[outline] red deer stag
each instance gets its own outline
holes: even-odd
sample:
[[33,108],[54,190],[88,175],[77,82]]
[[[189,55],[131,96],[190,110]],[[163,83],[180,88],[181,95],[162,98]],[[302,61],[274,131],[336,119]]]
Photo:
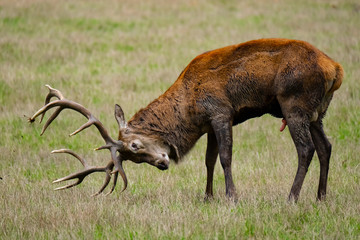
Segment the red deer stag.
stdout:
[[[43,115],[51,108],[58,107],[43,128],[42,134],[63,109],[69,108],[79,112],[89,120],[71,136],[92,125],[96,126],[106,144],[98,149],[109,149],[111,153],[111,161],[104,167],[92,167],[87,165],[85,160],[69,150],[58,150],[53,152],[66,152],[79,159],[86,169],[55,181],[59,182],[78,178],[77,182],[57,189],[69,188],[81,183],[86,176],[94,172],[106,172],[105,182],[97,194],[102,193],[114,175],[113,185],[110,194],[114,189],[119,172],[124,182],[124,191],[127,185],[127,179],[121,163],[125,160],[130,160],[136,163],[146,162],[162,170],[167,169],[172,158],[176,163],[189,151],[203,134],[207,133],[207,147],[205,160],[207,171],[206,198],[213,196],[213,174],[218,154],[225,176],[226,195],[231,198],[236,198],[236,190],[233,182],[231,169],[233,140],[231,127],[250,119],[268,113],[283,120],[281,132],[287,124],[298,154],[298,169],[289,196],[289,200],[297,201],[306,174],[316,149],[320,162],[320,177],[317,198],[321,200],[325,199],[331,146],[323,130],[322,121],[334,93],[341,85],[343,77],[343,70],[341,66],[315,47],[304,41],[281,39],[260,39],[207,52],[196,57],[183,71],[175,82],[167,91],[144,108],[140,110],[126,123],[121,106],[115,105],[115,117],[119,126],[118,140],[113,140],[101,122],[94,117],[88,110],[78,103],[68,100],[59,91],[48,86],[50,91],[46,98],[46,104],[28,120],[32,123],[38,115]],[[53,96],[59,100],[50,101]]]

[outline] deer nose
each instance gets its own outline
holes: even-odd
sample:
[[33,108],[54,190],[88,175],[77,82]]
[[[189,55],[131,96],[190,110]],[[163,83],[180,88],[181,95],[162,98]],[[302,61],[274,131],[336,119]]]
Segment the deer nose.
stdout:
[[168,169],[170,163],[168,155],[165,153],[161,153],[160,156],[159,160],[156,161],[156,167],[160,169],[160,170],[164,170]]
[[168,169],[169,165],[169,163],[164,161],[157,161],[156,166],[157,168],[161,170],[165,170]]

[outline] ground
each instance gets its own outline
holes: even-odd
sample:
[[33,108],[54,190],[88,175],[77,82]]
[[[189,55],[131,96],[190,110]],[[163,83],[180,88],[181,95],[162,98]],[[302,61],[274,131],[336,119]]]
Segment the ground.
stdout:
[[[139,239],[233,239],[237,238],[278,239],[358,239],[360,235],[360,171],[359,167],[360,111],[360,53],[360,4],[354,0],[309,1],[261,0],[230,1],[200,0],[173,1],[107,0],[102,1],[0,0],[0,178],[0,239],[112,239],[116,238]],[[327,201],[316,202],[319,167],[318,159],[314,157],[297,204],[286,202],[297,167],[296,152],[287,129],[279,131],[281,120],[266,116],[248,121],[234,128],[233,169],[234,181],[239,194],[239,200],[236,204],[225,198],[224,176],[219,162],[215,168],[214,200],[203,202],[206,180],[204,159],[206,142],[203,137],[180,165],[172,164],[168,171],[160,171],[154,167],[124,162],[124,167],[129,180],[129,188],[121,194],[121,180],[114,193],[108,196],[89,197],[101,186],[104,176],[100,174],[88,177],[79,187],[64,191],[52,191],[57,185],[50,184],[53,180],[81,169],[80,164],[70,156],[49,154],[53,149],[70,148],[82,155],[93,165],[105,165],[109,159],[108,152],[93,152],[94,148],[103,145],[96,130],[91,128],[71,138],[67,136],[85,122],[86,118],[65,110],[43,136],[39,136],[43,124],[36,122],[29,126],[27,120],[43,103],[47,90],[44,85],[48,84],[62,91],[65,96],[86,106],[107,126],[113,137],[117,137],[117,125],[113,115],[114,104],[119,102],[128,118],[162,93],[172,84],[185,66],[196,56],[206,51],[228,45],[265,37],[278,37],[305,40],[322,50],[345,68],[345,78],[341,87],[335,94],[324,122],[324,128],[333,146],[330,168]]]

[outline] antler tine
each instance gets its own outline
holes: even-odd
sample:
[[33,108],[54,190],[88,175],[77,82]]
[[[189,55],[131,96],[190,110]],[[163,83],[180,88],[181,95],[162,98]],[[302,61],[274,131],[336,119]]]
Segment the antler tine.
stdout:
[[[48,95],[46,97],[45,101],[45,105],[47,105],[50,101],[52,97],[56,97],[60,100],[64,98],[61,92],[56,89],[55,89],[48,85],[44,85],[47,87],[48,87],[49,91]],[[40,124],[41,123],[45,115],[45,111],[41,116],[40,120]],[[44,128],[42,133],[44,132],[47,126],[45,127]],[[58,114],[53,118],[55,119]],[[59,112],[60,113],[61,109]],[[51,122],[48,124],[49,125]]]
[[[41,132],[40,135],[41,136],[43,135],[47,128],[52,122],[60,113],[63,109],[62,107],[59,107],[49,118],[46,123],[45,123]],[[45,114],[45,113],[46,112],[42,113],[40,122],[41,122]]]
[[[111,194],[114,190],[116,185],[118,176],[118,172],[117,171],[114,175],[113,184],[112,188],[110,190],[106,195],[107,195]],[[127,186],[127,181],[125,185],[124,183],[124,187],[122,191],[120,192],[123,192],[125,190]]]
[[117,154],[117,150],[113,148],[110,148],[111,156],[114,163],[115,168],[114,171],[112,171],[113,174],[120,173],[120,174],[122,178],[124,183],[124,187],[122,191],[124,191],[127,187],[127,182],[128,184],[127,178],[122,166],[122,160],[120,154],[119,156],[115,155]]
[[[102,193],[109,183],[111,179],[111,170],[112,170],[114,165],[112,161],[110,161],[106,167],[107,171],[106,172],[106,177],[104,182],[102,186],[98,192],[92,195],[92,196],[96,196]],[[113,185],[109,193],[105,194],[107,195],[110,194],[113,190],[116,184],[117,178],[117,174],[116,172],[114,180]]]
[[61,149],[57,150],[54,150],[50,153],[67,153],[73,156],[78,159],[85,168],[88,168],[89,166],[84,158],[80,157],[79,155],[72,151],[68,149]]
[[[123,180],[124,184],[124,186],[121,192],[123,192],[127,187],[128,182],[127,179],[126,175],[122,167],[122,162],[120,162],[120,167],[117,171],[116,173],[115,171],[115,175],[116,179],[119,172]],[[115,178],[114,177],[114,185],[110,193],[114,190],[116,181],[115,182]]]
[[[114,173],[113,185],[112,186],[110,190],[106,195],[106,196],[112,193],[114,190],[116,186],[117,181],[119,172],[120,172],[121,176],[122,176],[124,182],[124,186],[121,192],[123,192],[127,187],[127,179],[125,174],[121,174],[122,171],[123,173],[124,172],[122,168],[121,169],[120,171],[113,172],[110,173]],[[98,194],[102,193],[105,188],[108,184],[110,180],[110,177],[107,177],[101,189],[96,193],[91,196],[93,196],[100,195]],[[112,169],[113,165],[108,169]],[[108,163],[111,164],[113,164],[113,162]],[[109,173],[107,176],[111,176]]]
[[[108,185],[111,179],[111,172],[114,166],[114,164],[111,160],[105,167],[99,167],[89,166],[84,158],[80,157],[79,155],[72,151],[67,149],[62,149],[58,150],[55,150],[51,152],[54,153],[67,153],[73,156],[79,160],[81,162],[85,169],[79,172],[71,174],[65,177],[53,181],[53,183],[57,183],[77,178],[78,180],[74,183],[60,187],[59,187],[54,190],[61,190],[73,187],[81,183],[87,175],[88,175],[95,172],[105,172],[106,174],[105,180],[102,186],[98,192],[92,195],[93,196],[94,196],[98,195],[104,191],[104,190]],[[117,178],[117,174],[116,172],[112,188],[108,194],[110,194],[114,190],[116,183]]]

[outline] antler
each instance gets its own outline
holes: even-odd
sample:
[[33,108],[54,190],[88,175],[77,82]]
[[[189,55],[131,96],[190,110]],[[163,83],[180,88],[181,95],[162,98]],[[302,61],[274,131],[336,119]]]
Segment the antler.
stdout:
[[[105,145],[94,150],[109,149],[112,160],[108,163],[106,167],[92,167],[88,166],[85,160],[70,150],[56,150],[52,153],[57,153],[61,152],[68,153],[79,159],[85,168],[85,170],[75,173],[63,178],[54,181],[54,183],[65,181],[76,178],[78,178],[77,182],[55,189],[56,190],[70,188],[81,183],[86,176],[94,172],[106,172],[106,177],[103,185],[96,195],[102,192],[108,184],[111,178],[111,174],[114,174],[114,182],[110,193],[114,190],[119,172],[124,182],[123,192],[127,186],[127,178],[123,169],[121,155],[117,155],[123,148],[123,142],[112,139],[101,122],[92,115],[90,111],[78,103],[65,99],[61,92],[58,90],[46,85],[50,91],[46,97],[45,105],[36,112],[28,121],[31,123],[35,121],[36,117],[41,116],[40,121],[41,123],[45,114],[50,108],[58,107],[55,112],[51,115],[45,124],[40,135],[42,135],[55,118],[60,114],[60,112],[66,108],[72,109],[80,113],[88,119],[88,122],[84,124],[77,130],[69,135],[72,136],[93,125],[97,128],[105,142]],[[53,97],[59,98],[57,100],[50,102]]]
[[[70,188],[79,184],[83,181],[86,176],[92,173],[97,172],[104,172],[106,173],[106,177],[103,185],[97,193],[93,194],[93,196],[95,196],[103,192],[103,191],[107,186],[109,183],[111,179],[111,173],[114,166],[114,164],[111,160],[105,167],[101,167],[89,166],[84,158],[81,157],[72,151],[67,149],[62,149],[58,150],[55,150],[50,153],[67,153],[73,156],[79,160],[84,167],[84,170],[77,173],[71,174],[65,177],[53,181],[53,183],[57,183],[77,178],[78,180],[77,182],[64,186],[56,188],[55,190],[60,190]],[[118,174],[118,172],[115,172],[114,177],[113,185],[110,191],[106,195],[112,193],[115,188],[117,180]],[[126,186],[127,186],[127,182],[125,182],[125,185],[123,190],[125,190]]]

